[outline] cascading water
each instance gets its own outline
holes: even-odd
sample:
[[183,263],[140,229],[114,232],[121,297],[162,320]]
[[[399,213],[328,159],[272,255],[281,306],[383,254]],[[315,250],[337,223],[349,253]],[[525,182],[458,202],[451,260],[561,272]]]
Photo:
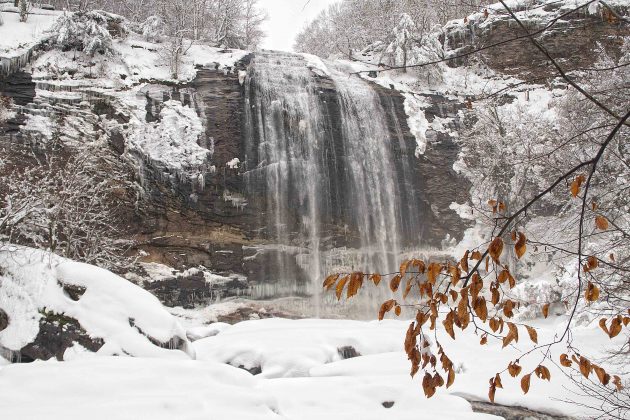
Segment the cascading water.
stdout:
[[301,294],[317,296],[326,273],[342,271],[389,272],[396,267],[404,247],[417,243],[420,224],[416,190],[410,163],[413,156],[404,143],[400,129],[389,129],[387,113],[378,94],[370,84],[342,68],[329,67],[326,76],[311,71],[302,55],[266,52],[257,54],[251,62],[245,84],[245,177],[250,197],[259,196],[260,226],[269,242],[266,249],[273,249],[274,268],[269,267],[269,277],[276,276],[274,286],[264,285],[253,293],[259,297]]

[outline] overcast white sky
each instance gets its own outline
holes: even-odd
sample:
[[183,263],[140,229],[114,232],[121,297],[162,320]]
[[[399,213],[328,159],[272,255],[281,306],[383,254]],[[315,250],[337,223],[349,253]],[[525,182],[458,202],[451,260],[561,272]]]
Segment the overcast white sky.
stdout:
[[269,19],[265,24],[264,29],[268,35],[261,48],[289,51],[291,51],[296,35],[304,26],[308,22],[314,19],[320,11],[339,0],[301,0],[260,0],[260,7],[268,11]]

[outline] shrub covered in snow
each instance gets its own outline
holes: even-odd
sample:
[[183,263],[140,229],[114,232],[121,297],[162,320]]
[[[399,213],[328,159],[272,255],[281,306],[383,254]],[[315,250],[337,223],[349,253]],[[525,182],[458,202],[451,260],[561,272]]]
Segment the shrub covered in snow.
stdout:
[[93,11],[87,12],[67,13],[61,16],[50,31],[55,35],[50,39],[54,45],[58,46],[64,50],[79,50],[85,52],[86,54],[93,55],[98,52],[102,54],[109,54],[113,53],[113,34],[121,36],[127,32],[123,23],[123,18],[103,12]]
[[154,15],[146,19],[141,25],[141,32],[143,36],[147,41],[152,42],[161,42],[165,35],[165,22],[158,16]]

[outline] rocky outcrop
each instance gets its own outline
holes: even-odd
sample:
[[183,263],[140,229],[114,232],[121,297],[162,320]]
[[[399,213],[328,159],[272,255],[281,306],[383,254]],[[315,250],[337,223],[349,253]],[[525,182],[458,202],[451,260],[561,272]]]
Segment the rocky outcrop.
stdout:
[[39,332],[33,341],[21,349],[18,354],[14,354],[14,361],[18,361],[23,363],[38,360],[47,360],[54,358],[60,361],[64,360],[64,353],[68,349],[78,345],[90,351],[95,352],[99,350],[104,344],[103,340],[90,337],[77,320],[63,314],[59,314],[43,309],[40,321]]
[[[557,76],[557,71],[531,41],[526,34],[537,33],[535,39],[543,45],[549,53],[566,71],[592,67],[599,55],[598,49],[600,45],[615,57],[621,48],[620,37],[630,35],[630,24],[626,21],[616,18],[615,14],[627,18],[630,14],[630,6],[613,6],[614,14],[605,6],[599,3],[568,13],[577,5],[572,2],[543,2],[539,0],[521,10],[514,10],[527,28],[527,33],[503,10],[494,10],[486,17],[480,13],[471,16],[465,21],[455,21],[445,28],[444,48],[453,57],[480,49],[484,49],[473,57],[480,60],[493,70],[527,80],[533,79],[540,80],[552,76]],[[472,56],[450,60],[449,64],[459,66],[468,64]],[[489,47],[499,43],[505,43],[496,47]]]

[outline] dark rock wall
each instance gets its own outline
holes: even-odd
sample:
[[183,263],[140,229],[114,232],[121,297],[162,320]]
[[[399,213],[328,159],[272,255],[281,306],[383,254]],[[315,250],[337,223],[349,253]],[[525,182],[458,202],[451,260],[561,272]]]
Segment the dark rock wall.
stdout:
[[[479,59],[495,71],[528,80],[557,76],[557,71],[541,51],[526,37],[527,33],[507,14],[503,12],[500,16],[490,15],[490,23],[484,23],[485,19],[470,21],[463,25],[455,25],[448,28],[445,39],[445,49],[453,55],[457,55],[517,38],[521,38],[495,47],[485,49],[478,54],[449,61],[450,65],[460,66],[468,64],[472,58]],[[619,53],[621,45],[621,36],[630,36],[630,23],[619,20],[609,21],[600,6],[600,14],[589,14],[585,7],[560,19],[547,29],[535,37],[548,51],[553,58],[566,70],[589,68],[596,62],[599,55],[598,43],[614,56]],[[533,18],[523,21],[528,33],[538,32],[550,23],[551,17],[544,19]],[[548,4],[544,9],[555,17],[568,11],[558,9],[562,2]],[[615,12],[621,15],[630,16],[630,7],[618,7]]]

